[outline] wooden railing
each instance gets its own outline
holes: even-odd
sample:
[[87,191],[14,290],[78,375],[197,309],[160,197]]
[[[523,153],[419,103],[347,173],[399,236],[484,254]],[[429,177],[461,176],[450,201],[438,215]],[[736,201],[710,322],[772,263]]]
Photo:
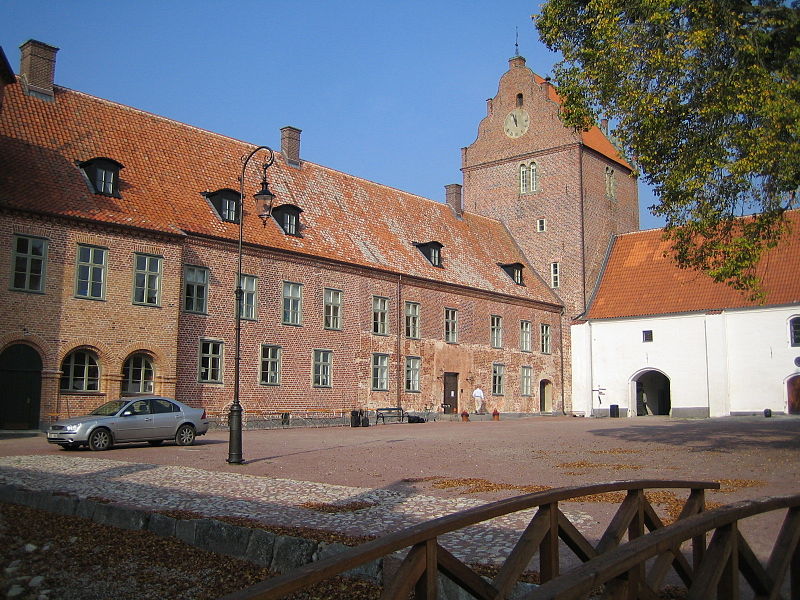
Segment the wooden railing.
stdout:
[[[479,600],[500,600],[506,597],[538,553],[540,582],[557,581],[561,563],[559,538],[581,561],[591,563],[618,548],[626,534],[629,541],[624,546],[645,534],[645,527],[651,531],[662,530],[664,525],[645,495],[647,489],[690,489],[678,521],[705,511],[705,490],[720,488],[717,482],[660,480],[614,482],[578,487],[566,487],[504,499],[416,525],[355,547],[328,559],[306,565],[290,573],[261,582],[244,590],[225,596],[223,600],[267,600],[280,598],[405,548],[411,548],[392,579],[384,582],[382,599],[408,598],[414,591],[416,600],[436,599],[439,573],[443,574]],[[494,518],[532,508],[538,509],[492,582],[488,582],[439,543],[440,536]],[[608,492],[627,492],[624,499],[596,546],[591,544],[559,508],[559,502],[574,501],[578,498]],[[665,575],[671,567],[683,578],[692,578],[692,568],[680,552],[671,546],[660,552],[656,571]],[[696,556],[701,556],[705,545],[704,535],[699,531],[693,538]],[[632,580],[631,570],[640,573],[641,567],[622,570]]]

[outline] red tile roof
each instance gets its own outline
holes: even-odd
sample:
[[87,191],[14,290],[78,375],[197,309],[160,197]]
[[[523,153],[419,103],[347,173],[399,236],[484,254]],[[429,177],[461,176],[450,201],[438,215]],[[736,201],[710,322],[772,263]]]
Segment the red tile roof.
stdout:
[[[25,96],[18,85],[8,85],[0,122],[0,206],[181,235],[202,234],[235,241],[239,225],[221,221],[201,192],[238,187],[242,159],[254,145],[61,87],[55,87],[55,103]],[[263,227],[251,198],[245,202],[245,242],[412,276],[558,305],[560,301],[530,267],[509,233],[500,222],[465,212],[460,219],[449,206],[304,161],[299,168],[288,166],[277,151],[275,164],[267,172],[277,205],[291,203],[302,208],[303,237],[286,236],[273,220]],[[96,157],[107,157],[122,162],[120,198],[98,195],[91,192],[76,163]],[[433,241],[443,243],[443,269],[432,266],[412,243]],[[516,285],[499,265],[523,262],[526,287]],[[251,196],[260,182],[256,159],[249,163],[246,193]]]
[[[680,269],[670,258],[663,256],[671,247],[671,243],[663,239],[663,230],[658,229],[620,235],[616,239],[596,294],[584,318],[599,319],[718,310],[759,306],[758,302],[724,284],[716,283],[702,272]],[[791,229],[788,235],[777,247],[766,252],[756,269],[766,294],[765,305],[780,305],[800,303],[800,211],[788,211],[786,215]]]

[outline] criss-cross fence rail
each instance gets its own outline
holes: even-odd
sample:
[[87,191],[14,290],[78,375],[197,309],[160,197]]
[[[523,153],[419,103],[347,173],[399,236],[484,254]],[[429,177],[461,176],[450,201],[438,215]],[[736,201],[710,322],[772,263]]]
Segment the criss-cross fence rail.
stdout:
[[[566,487],[509,498],[442,517],[395,532],[353,548],[331,558],[309,564],[290,573],[273,578],[227,596],[222,600],[268,600],[280,598],[405,548],[411,548],[392,579],[384,582],[382,598],[389,600],[409,598],[412,592],[417,600],[436,598],[440,572],[479,600],[501,600],[507,596],[521,576],[538,554],[541,583],[558,582],[561,565],[559,540],[584,563],[593,564],[615,550],[620,550],[650,532],[665,531],[665,526],[644,493],[651,489],[690,490],[678,518],[678,523],[705,511],[705,490],[720,488],[717,482],[660,480],[614,482],[578,487]],[[537,510],[493,580],[489,582],[441,545],[439,538],[445,534],[498,517],[527,509]],[[596,546],[587,540],[559,507],[559,503],[608,492],[625,492],[624,498]],[[679,545],[662,548],[651,568],[651,583],[659,584],[672,568],[684,581],[693,581],[695,569],[705,554],[705,530],[692,529],[693,564],[680,552]],[[633,583],[642,578],[643,566],[625,563],[625,568],[615,567],[620,572],[603,580]],[[628,541],[620,546],[626,536]]]

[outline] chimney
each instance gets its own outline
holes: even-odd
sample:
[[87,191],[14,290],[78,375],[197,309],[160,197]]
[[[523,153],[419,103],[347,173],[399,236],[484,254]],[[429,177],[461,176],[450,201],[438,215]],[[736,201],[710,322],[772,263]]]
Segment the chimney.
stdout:
[[521,67],[525,67],[526,63],[526,59],[522,56],[516,55],[509,59],[509,69]]
[[462,186],[461,184],[450,184],[445,186],[446,203],[454,210],[457,215],[461,216],[463,213]]
[[288,164],[296,167],[300,167],[300,138],[301,130],[291,126],[281,127],[281,151]]
[[21,54],[20,79],[26,94],[50,101],[54,101],[54,77],[57,48],[35,40],[29,40],[20,46]]
[[552,85],[550,76],[545,76],[544,79],[542,86],[545,96],[549,98],[550,90],[550,89]]

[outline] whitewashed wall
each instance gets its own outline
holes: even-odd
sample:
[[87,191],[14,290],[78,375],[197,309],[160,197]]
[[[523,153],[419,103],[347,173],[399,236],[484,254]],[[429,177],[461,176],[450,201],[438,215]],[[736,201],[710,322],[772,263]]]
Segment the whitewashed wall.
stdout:
[[[635,380],[642,372],[653,369],[662,372],[670,379],[671,407],[677,416],[708,414],[714,416],[742,413],[760,413],[767,408],[775,412],[787,412],[786,379],[800,370],[793,362],[800,356],[800,348],[790,346],[788,323],[791,316],[800,316],[800,305],[787,307],[732,310],[714,314],[695,314],[593,321],[572,326],[573,407],[575,412],[590,416],[595,408],[604,413],[610,404],[617,404],[631,416],[636,415]],[[643,330],[653,330],[653,342],[642,342]],[[598,398],[597,390],[604,387],[604,394]]]

